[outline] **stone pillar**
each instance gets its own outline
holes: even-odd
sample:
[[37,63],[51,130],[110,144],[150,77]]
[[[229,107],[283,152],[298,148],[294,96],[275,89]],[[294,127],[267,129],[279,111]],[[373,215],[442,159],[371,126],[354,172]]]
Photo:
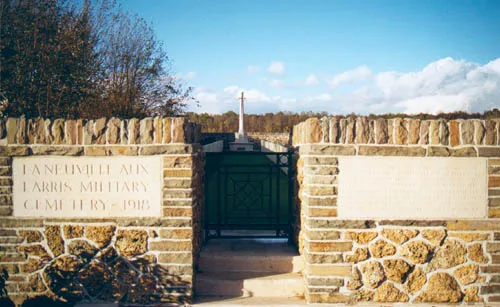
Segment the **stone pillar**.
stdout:
[[[30,121],[16,118],[0,119],[0,281],[5,278],[3,272],[8,272],[9,277],[0,289],[17,307],[27,300],[32,304],[39,299],[43,302],[46,298],[66,301],[74,304],[84,300],[94,302],[143,305],[160,304],[187,305],[191,303],[194,291],[195,270],[201,245],[201,218],[202,214],[204,165],[199,139],[199,127],[180,118],[158,118],[120,120],[116,118],[91,120],[45,120],[40,118]],[[140,164],[139,160],[148,156],[157,157],[155,167],[162,168],[155,178],[160,181],[156,189],[150,188],[161,195],[162,214],[139,218],[133,213],[118,217],[110,217],[103,205],[91,210],[103,212],[95,217],[86,217],[73,213],[59,216],[40,210],[44,217],[30,217],[14,216],[13,180],[21,180],[13,174],[13,160],[29,155],[33,159],[38,156],[49,156],[65,159],[65,163],[72,164],[92,156],[96,163],[108,164],[115,158],[128,156],[131,166]],[[142,180],[139,176],[154,177],[143,173],[128,176],[138,182]],[[52,176],[52,182],[66,182],[64,178]],[[74,184],[73,191],[78,191],[78,184]],[[68,188],[64,193],[69,194],[72,190]],[[142,190],[136,195],[141,198]],[[103,202],[108,197],[103,195]]]
[[[375,125],[368,124],[372,119],[359,118],[332,119],[310,119],[295,126],[293,132],[293,145],[298,151],[297,171],[299,218],[297,223],[299,252],[305,259],[305,296],[308,304],[362,304],[366,302],[385,303],[500,303],[500,183],[500,149],[495,143],[500,137],[498,125],[486,120],[423,120],[398,118],[387,120],[383,118],[373,119]],[[339,175],[348,170],[339,161],[345,156],[379,156],[426,159],[441,157],[476,159],[488,159],[488,217],[480,219],[402,219],[388,220],[375,215],[369,219],[344,219],[337,211],[342,212],[342,198],[337,203],[338,195],[342,188],[339,184]]]

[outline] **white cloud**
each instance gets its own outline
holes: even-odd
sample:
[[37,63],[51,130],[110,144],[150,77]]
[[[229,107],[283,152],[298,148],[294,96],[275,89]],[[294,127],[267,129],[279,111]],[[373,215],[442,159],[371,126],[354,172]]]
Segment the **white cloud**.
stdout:
[[382,72],[376,75],[372,84],[365,86],[363,91],[357,91],[339,98],[342,102],[342,109],[348,112],[373,113],[393,112],[416,113],[425,112],[429,113],[450,112],[460,110],[470,112],[482,112],[499,106],[500,88],[500,58],[484,65],[463,60],[455,60],[451,58],[445,58],[429,64],[420,71],[403,73],[397,72]]
[[201,92],[203,93],[198,93],[195,97],[198,101],[206,103],[212,103],[217,102],[217,94],[213,93],[209,93]]
[[[480,112],[500,107],[500,57],[486,64],[481,64],[463,60],[455,60],[451,58],[445,58],[431,63],[419,70],[407,72],[387,71],[374,74],[366,67],[359,68],[339,74],[334,78],[337,86],[343,84],[352,84],[363,81],[355,91],[350,87],[346,87],[341,91],[319,92],[311,88],[300,87],[304,92],[300,92],[297,87],[284,87],[276,97],[273,89],[268,88],[269,93],[264,92],[259,88],[254,88],[244,91],[247,98],[246,113],[261,113],[283,111],[301,112],[306,111],[325,111],[335,114],[346,114],[354,112],[360,114],[397,112],[412,113],[424,112],[429,113],[450,112],[460,110],[470,112]],[[206,108],[216,113],[222,113],[230,110],[237,111],[237,97],[242,88],[232,84],[217,92],[205,91],[198,93],[202,107],[199,111],[203,112]],[[270,85],[273,81],[266,80],[263,85]],[[278,86],[282,80],[277,80],[274,85]],[[299,83],[305,85],[305,80]]]
[[320,82],[319,81],[316,75],[312,74],[310,74],[306,79],[304,82],[304,84],[307,86],[311,86],[316,85]]
[[334,76],[331,81],[330,84],[333,89],[343,84],[350,84],[362,81],[367,79],[372,76],[372,72],[368,67],[364,66],[357,67],[357,68],[343,72]]
[[240,92],[244,91],[245,99],[245,112],[250,113],[273,112],[274,102],[281,99],[278,97],[274,97],[270,98],[268,95],[261,91],[256,89],[244,89],[235,85],[225,87],[222,91],[215,93],[199,93],[195,96],[199,100],[200,108],[195,109],[192,106],[190,110],[201,113],[205,112],[214,114],[215,113],[223,113],[231,110],[237,112],[239,104],[238,99]]
[[194,94],[196,94],[204,92],[213,92],[213,91],[210,87],[206,86],[195,86],[193,90]]
[[421,113],[429,113],[436,114],[442,112],[452,112],[460,110],[465,110],[469,109],[469,103],[467,97],[464,95],[459,94],[457,95],[445,95],[423,96],[405,100],[400,102],[395,105],[397,107],[402,107],[405,111],[403,112],[412,114]]
[[189,72],[185,74],[184,77],[185,80],[191,80],[196,78],[197,76],[198,75],[194,72]]
[[238,93],[240,90],[241,89],[237,86],[232,85],[234,86],[229,86],[224,88],[223,90],[225,93],[234,94]]
[[260,67],[259,66],[249,65],[247,68],[248,73],[256,73],[260,71]]
[[285,82],[281,80],[276,79],[269,81],[269,86],[275,88],[283,88],[285,84]]
[[217,100],[217,95],[214,93],[200,92],[195,96],[196,100],[206,102],[216,102]]
[[250,89],[252,90],[244,90],[245,97],[247,98],[247,102],[268,102],[272,100],[264,93],[260,91],[255,89]]
[[198,75],[194,72],[187,72],[189,73],[182,74],[178,74],[174,75],[174,78],[177,79],[188,80],[192,80],[196,78],[197,76]]
[[189,111],[197,112],[220,113],[224,112],[224,108],[217,103],[219,98],[217,94],[212,92],[207,92],[201,91],[195,94],[195,99],[199,102],[195,106],[194,104],[189,106]]
[[311,98],[310,100],[312,101],[316,100],[321,101],[331,101],[333,100],[333,96],[331,94],[325,93]]
[[223,89],[225,95],[223,96],[225,101],[226,100],[232,100],[236,101],[238,98],[241,91],[244,91],[244,96],[246,99],[246,101],[253,102],[267,102],[271,100],[269,97],[262,92],[256,89],[244,89],[240,87],[236,86],[229,86]]
[[275,61],[269,64],[268,69],[267,69],[269,73],[280,75],[284,73],[285,71],[285,65],[283,62]]

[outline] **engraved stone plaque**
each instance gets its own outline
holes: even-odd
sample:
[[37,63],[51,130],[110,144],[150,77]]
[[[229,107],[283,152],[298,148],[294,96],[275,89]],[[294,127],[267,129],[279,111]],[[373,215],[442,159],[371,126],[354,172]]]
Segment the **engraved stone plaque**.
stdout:
[[161,217],[162,160],[160,156],[138,157],[64,157],[38,156],[36,157],[17,157],[13,159],[13,192],[14,216],[31,217],[69,217],[73,218],[106,217]]
[[373,157],[355,156],[355,157],[339,157],[338,200],[338,217],[349,219],[426,219],[487,218],[487,160],[482,158],[399,157]]

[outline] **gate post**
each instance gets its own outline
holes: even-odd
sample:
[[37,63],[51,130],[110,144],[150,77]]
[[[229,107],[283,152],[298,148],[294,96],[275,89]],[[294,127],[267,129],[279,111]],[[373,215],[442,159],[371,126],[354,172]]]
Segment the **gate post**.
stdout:
[[[33,119],[17,118],[0,119],[0,279],[0,293],[5,293],[19,306],[28,298],[32,304],[44,305],[52,300],[61,300],[72,303],[87,302],[144,305],[170,303],[182,305],[191,303],[201,236],[200,224],[203,195],[203,162],[199,142],[200,127],[181,118],[154,118],[134,119],[102,118],[95,120]],[[4,270],[11,276],[5,281]]]
[[[320,119],[313,118],[294,126],[293,143],[299,153],[297,177],[299,188],[300,221],[299,250],[307,262],[304,274],[307,302],[311,304],[360,303],[368,302],[395,303],[500,303],[500,211],[500,119],[423,120],[414,118],[402,118],[333,117]],[[365,174],[378,180],[361,180],[356,178]]]

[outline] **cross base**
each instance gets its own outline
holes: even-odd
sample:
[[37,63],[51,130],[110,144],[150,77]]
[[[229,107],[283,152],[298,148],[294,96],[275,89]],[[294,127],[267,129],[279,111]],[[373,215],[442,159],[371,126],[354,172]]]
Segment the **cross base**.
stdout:
[[248,137],[246,133],[242,133],[238,132],[236,133],[235,134],[235,143],[248,143]]

